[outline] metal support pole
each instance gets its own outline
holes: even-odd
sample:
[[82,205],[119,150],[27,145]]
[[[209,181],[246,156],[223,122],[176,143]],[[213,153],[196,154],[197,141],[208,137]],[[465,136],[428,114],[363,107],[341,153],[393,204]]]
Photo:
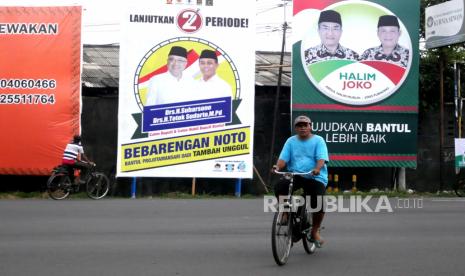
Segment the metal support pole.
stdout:
[[400,191],[406,191],[406,169],[404,167],[400,167],[399,170],[397,177],[398,177],[397,181],[398,185],[397,190]]
[[136,177],[133,177],[131,187],[131,198],[134,199],[136,198]]
[[191,195],[194,196],[196,195],[196,178],[193,178],[192,180]]
[[[461,138],[461,110],[460,112],[462,102],[459,93],[459,86],[458,79],[459,75],[458,70],[458,65],[457,61],[454,61],[454,66],[453,64],[454,72],[454,105],[455,109],[454,116],[455,114],[454,129],[454,138]],[[460,173],[460,168],[456,166],[455,170],[456,174]]]
[[441,192],[443,188],[443,164],[444,134],[444,57],[442,53],[441,52],[440,59],[440,71],[440,120],[439,124],[440,128],[440,150],[439,154],[440,158],[439,162],[439,170],[440,168],[439,174],[440,178],[439,189]]
[[241,198],[241,193],[242,179],[238,178],[237,180],[236,178],[235,187],[235,196],[239,198],[240,196]]
[[454,94],[455,106],[456,128],[456,138],[462,138],[462,113],[463,99],[461,93],[461,80],[460,73],[461,75],[460,65],[461,64],[456,61],[454,61]]
[[453,65],[454,71],[454,97],[455,113],[454,111],[455,117],[455,127],[456,125],[455,132],[455,137],[460,137],[461,135],[460,128],[458,127],[460,123],[459,112],[459,99],[458,90],[457,71],[457,63],[458,62],[454,61],[454,67]]

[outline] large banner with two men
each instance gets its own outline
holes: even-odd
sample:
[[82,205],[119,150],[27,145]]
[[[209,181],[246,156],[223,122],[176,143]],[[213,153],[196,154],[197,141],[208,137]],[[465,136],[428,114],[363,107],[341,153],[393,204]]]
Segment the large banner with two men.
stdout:
[[292,112],[294,117],[300,114],[307,114],[313,121],[313,132],[323,136],[327,142],[332,166],[416,167],[416,155],[418,100],[418,73],[419,57],[418,50],[419,10],[419,1],[401,1],[383,0],[365,1],[351,0],[347,1],[333,0],[310,1],[302,0],[294,0],[292,91]]
[[254,9],[243,9],[250,4],[245,0],[218,3],[214,5],[190,4],[155,4],[141,8],[129,8],[122,22],[122,37],[120,55],[119,127],[118,146],[118,176],[251,178],[253,170],[252,162],[254,109],[254,71],[255,55],[253,39],[255,30],[253,23]]

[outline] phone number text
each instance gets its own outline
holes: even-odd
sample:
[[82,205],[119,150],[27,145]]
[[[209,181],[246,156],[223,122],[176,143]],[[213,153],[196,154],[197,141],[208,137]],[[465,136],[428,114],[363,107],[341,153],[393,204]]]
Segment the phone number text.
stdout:
[[0,104],[55,104],[55,94],[0,94]]
[[0,79],[0,89],[55,89],[57,85],[57,83],[55,79]]

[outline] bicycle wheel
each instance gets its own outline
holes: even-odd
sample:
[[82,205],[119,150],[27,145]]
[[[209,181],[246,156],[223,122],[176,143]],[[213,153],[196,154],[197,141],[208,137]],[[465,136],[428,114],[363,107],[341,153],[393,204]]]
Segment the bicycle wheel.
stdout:
[[287,224],[281,225],[282,218],[283,212],[276,212],[274,216],[272,228],[272,246],[273,256],[275,260],[278,265],[283,265],[287,262],[289,255],[292,243],[292,222],[291,213],[288,213]]
[[47,182],[47,191],[50,197],[55,200],[59,200],[64,199],[69,196],[70,193],[71,181],[68,175],[60,173],[61,174],[57,174],[53,173],[50,177]]
[[101,173],[95,173],[91,174],[90,179],[86,184],[86,191],[89,198],[96,199],[100,199],[107,195],[108,192],[110,187],[110,183],[109,180],[105,174]]
[[303,220],[302,226],[303,224],[302,239],[303,247],[307,254],[313,254],[316,250],[316,245],[308,240],[308,237],[310,237],[310,233],[312,224],[312,214],[305,211],[307,210],[303,209],[302,208],[302,212],[301,216]]
[[465,195],[465,181],[463,180],[459,180],[456,184],[454,189],[457,196],[462,197],[464,197]]

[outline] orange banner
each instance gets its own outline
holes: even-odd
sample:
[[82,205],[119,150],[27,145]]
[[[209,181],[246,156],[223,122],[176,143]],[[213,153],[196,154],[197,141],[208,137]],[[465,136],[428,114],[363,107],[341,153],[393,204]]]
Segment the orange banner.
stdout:
[[0,7],[0,174],[37,175],[50,174],[51,169],[60,163],[65,146],[80,130],[81,80],[81,6],[70,7]]

